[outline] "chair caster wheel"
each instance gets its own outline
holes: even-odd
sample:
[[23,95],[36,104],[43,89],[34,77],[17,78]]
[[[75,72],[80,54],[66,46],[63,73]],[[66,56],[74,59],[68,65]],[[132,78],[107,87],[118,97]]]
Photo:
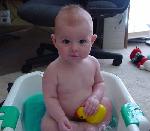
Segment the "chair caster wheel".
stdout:
[[122,63],[122,59],[114,59],[112,65],[117,66],[118,66]]
[[11,88],[13,85],[13,83],[11,82],[9,83],[8,84],[8,89],[7,87],[8,94],[10,92]]
[[4,99],[1,103],[0,101],[0,107],[2,107],[2,106],[5,101]]
[[28,73],[32,70],[32,66],[30,65],[24,64],[26,65],[23,65],[21,70],[23,74],[24,73]]
[[40,48],[38,48],[36,52],[38,56],[42,56],[44,54],[44,50],[41,46]]

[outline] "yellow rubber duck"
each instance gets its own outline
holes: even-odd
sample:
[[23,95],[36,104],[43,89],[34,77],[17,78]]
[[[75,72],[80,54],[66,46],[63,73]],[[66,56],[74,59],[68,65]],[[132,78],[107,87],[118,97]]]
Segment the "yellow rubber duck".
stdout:
[[85,120],[89,123],[92,124],[97,124],[103,121],[106,115],[107,110],[104,105],[100,104],[99,104],[97,112],[95,114],[88,116],[86,115],[84,111],[84,107],[82,106],[78,108],[76,112],[76,116],[80,119]]

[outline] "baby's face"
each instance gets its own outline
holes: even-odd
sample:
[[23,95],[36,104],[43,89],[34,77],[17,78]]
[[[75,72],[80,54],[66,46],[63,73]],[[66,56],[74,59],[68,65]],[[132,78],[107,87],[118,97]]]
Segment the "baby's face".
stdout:
[[55,35],[53,33],[52,38],[53,42],[55,46],[58,50],[59,55],[61,59],[65,61],[70,63],[74,62],[78,62],[85,58],[89,55],[92,45],[94,42],[96,38],[96,35],[93,35],[90,26],[86,23],[82,23],[72,26],[70,26],[65,24],[58,26],[56,30]]

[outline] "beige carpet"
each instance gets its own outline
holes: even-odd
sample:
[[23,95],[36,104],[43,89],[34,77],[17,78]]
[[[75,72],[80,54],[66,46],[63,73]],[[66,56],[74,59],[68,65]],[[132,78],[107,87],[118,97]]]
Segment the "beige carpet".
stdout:
[[137,44],[133,45],[130,45],[129,44],[128,49],[120,50],[117,51],[121,53],[122,53],[124,57],[123,62],[121,65],[122,66],[115,67],[111,65],[110,64],[108,60],[100,60],[101,64],[101,68],[102,70],[110,72],[115,74],[120,77],[126,86],[129,92],[132,96],[136,102],[138,104],[139,104],[144,112],[148,117],[150,120],[150,92],[150,72],[144,70],[140,70],[137,68],[130,62],[129,55],[132,49],[137,45],[138,45],[143,52],[144,55],[150,55],[150,46],[148,46],[144,44]]
[[[111,65],[112,61],[113,60],[99,60],[101,64],[101,70],[107,71],[115,74],[121,78],[126,86],[128,90],[134,99],[141,107],[144,112],[148,117],[150,120],[150,109],[149,111],[150,103],[150,81],[149,83],[150,77],[150,72],[142,70],[137,69],[132,63],[130,63],[129,55],[131,51],[137,44],[135,45],[130,45],[129,44],[128,49],[117,50],[113,50],[114,52],[118,52],[122,53],[124,57],[123,62],[120,66],[116,67]],[[12,82],[19,76],[23,74],[20,72],[17,72],[13,73],[7,74],[0,76],[0,101],[2,101],[7,95],[7,90],[6,92],[7,84],[8,82]],[[140,47],[143,52],[144,55],[146,55],[150,54],[150,47],[145,45],[146,44],[139,44],[138,46]],[[43,68],[33,69],[36,70],[40,70],[44,71],[45,67]]]

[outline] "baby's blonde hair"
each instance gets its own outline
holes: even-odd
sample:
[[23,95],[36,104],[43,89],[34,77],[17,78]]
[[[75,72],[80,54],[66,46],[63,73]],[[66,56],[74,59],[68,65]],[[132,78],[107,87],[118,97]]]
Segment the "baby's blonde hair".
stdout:
[[71,5],[67,5],[61,8],[57,15],[55,19],[55,27],[56,29],[58,25],[61,24],[62,24],[63,27],[63,24],[61,23],[66,22],[64,23],[70,26],[73,26],[78,25],[83,22],[85,23],[87,22],[93,33],[93,23],[91,15],[84,9],[79,5],[73,4],[69,4]]

